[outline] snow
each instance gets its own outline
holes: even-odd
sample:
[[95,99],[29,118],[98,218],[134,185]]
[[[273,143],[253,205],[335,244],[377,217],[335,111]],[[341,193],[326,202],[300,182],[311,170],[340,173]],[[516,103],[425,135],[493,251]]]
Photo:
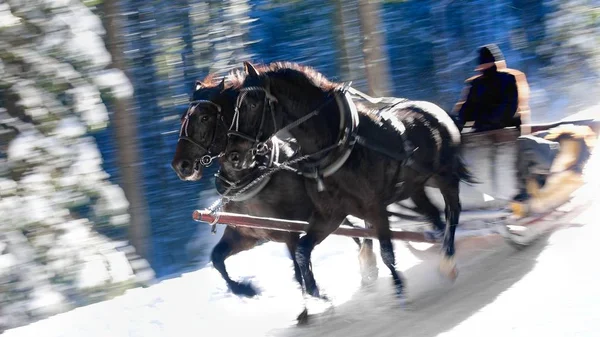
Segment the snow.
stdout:
[[133,87],[131,83],[124,73],[115,69],[108,69],[100,72],[94,77],[94,81],[98,87],[103,88],[108,88],[112,90],[112,94],[117,98],[121,99],[128,98],[133,96],[134,91]]
[[124,252],[113,252],[105,255],[105,257],[110,267],[109,272],[112,282],[124,282],[132,279],[134,276],[132,268]]
[[[116,214],[120,212],[126,212],[129,206],[129,203],[126,198],[124,192],[120,187],[113,185],[107,185],[99,188],[99,199],[94,206],[94,210],[97,216]],[[128,218],[128,214],[122,214],[123,217]],[[126,224],[127,222],[123,223]]]
[[84,136],[87,130],[78,120],[78,118],[74,116],[70,116],[60,120],[57,126],[53,131],[58,137],[63,138],[73,138],[80,137]]
[[[321,290],[332,299],[332,306],[315,300],[308,301],[309,311],[314,315],[308,327],[295,327],[294,320],[303,307],[304,301],[294,280],[292,266],[284,244],[269,243],[227,259],[227,266],[233,279],[250,281],[262,292],[257,298],[249,299],[232,295],[216,270],[210,265],[177,278],[165,280],[147,288],[136,288],[115,299],[83,307],[22,327],[6,331],[5,337],[32,336],[174,336],[178,337],[216,334],[223,336],[395,336],[480,336],[484,330],[486,336],[597,336],[600,331],[600,289],[597,285],[600,275],[596,260],[596,239],[600,234],[596,219],[599,215],[600,201],[596,197],[592,205],[549,235],[545,235],[526,249],[519,251],[506,244],[500,236],[469,238],[457,242],[458,279],[453,284],[438,275],[439,245],[394,242],[398,267],[406,278],[410,307],[402,308],[394,296],[389,275],[378,255],[379,279],[371,286],[361,287],[357,256],[357,245],[349,238],[331,236],[315,249],[313,256],[313,269]],[[599,176],[588,174],[587,197],[594,198],[592,192],[599,187]],[[598,172],[599,159],[596,154],[586,172]]]
[[48,285],[47,287],[41,287],[34,290],[32,295],[33,299],[29,304],[29,310],[34,311],[48,311],[48,313],[54,312],[53,307],[62,306],[65,300],[64,296],[57,292],[52,290]]
[[7,150],[7,154],[8,158],[12,161],[25,160],[30,157],[34,155],[35,145],[39,137],[35,134],[28,132],[19,134],[9,145]]
[[230,294],[217,272],[209,266],[175,279],[166,280],[145,289],[135,289],[116,299],[81,308],[5,333],[6,337],[39,335],[43,330],[44,336],[190,336],[214,333],[225,336],[345,336],[396,336],[404,334],[412,336],[474,336],[485,330],[487,336],[596,336],[600,330],[600,290],[593,281],[600,279],[600,272],[592,258],[597,255],[594,246],[600,230],[592,221],[599,213],[593,207],[571,222],[575,224],[585,223],[583,227],[566,227],[542,239],[526,250],[517,251],[506,245],[499,237],[475,238],[462,241],[457,245],[460,276],[452,285],[437,275],[438,247],[427,244],[411,245],[395,242],[399,270],[403,271],[407,281],[412,311],[401,310],[392,294],[391,281],[379,258],[380,278],[373,286],[361,290],[355,244],[346,237],[330,237],[315,250],[313,262],[315,274],[322,290],[333,299],[334,310],[329,310],[318,303],[309,303],[312,313],[326,312],[314,318],[310,327],[294,327],[294,319],[302,308],[302,297],[292,277],[293,272],[284,245],[270,243],[230,258],[227,264],[233,278],[251,280],[263,293],[256,299],[241,298]]
[[110,275],[104,263],[104,260],[99,256],[95,256],[93,255],[84,257],[84,261],[83,266],[79,271],[78,282],[77,286],[81,289],[99,287],[107,283],[110,279]]
[[10,7],[5,3],[0,3],[0,28],[6,28],[17,25],[21,23],[21,19],[11,14]]

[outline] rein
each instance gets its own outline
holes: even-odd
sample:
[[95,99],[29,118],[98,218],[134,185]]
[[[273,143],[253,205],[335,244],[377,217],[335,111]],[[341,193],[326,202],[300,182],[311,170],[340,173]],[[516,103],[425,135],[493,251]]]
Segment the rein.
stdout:
[[[219,193],[223,196],[214,202],[208,209],[214,217],[214,221],[210,223],[212,226],[211,231],[212,235],[216,233],[216,225],[220,218],[220,212],[222,208],[232,201],[241,200],[241,196],[249,190],[258,185],[260,187],[265,185],[273,174],[284,169],[289,169],[293,165],[309,158],[313,154],[309,154],[293,159],[288,160],[282,163],[269,167],[264,167],[258,168],[264,172],[254,180],[253,180],[231,196],[227,196],[237,185],[237,183],[231,183],[231,186],[223,193]],[[253,196],[259,192],[262,188],[257,188],[252,195]],[[329,150],[329,148],[322,149],[316,153]],[[267,178],[267,182],[263,181]]]
[[[247,87],[239,90],[240,92],[237,97],[235,107],[234,114],[231,125],[229,128],[228,135],[234,135],[243,138],[252,142],[258,147],[261,147],[261,136],[262,138],[265,119],[266,109],[263,109],[259,126],[258,131],[255,137],[250,136],[239,131],[239,127],[240,109],[243,102],[249,92],[263,89],[259,87]],[[277,101],[276,97],[266,90],[264,90],[265,96],[263,102],[265,106],[268,104],[274,128],[277,129],[277,124],[274,111],[274,105]],[[269,138],[273,136],[272,134]]]

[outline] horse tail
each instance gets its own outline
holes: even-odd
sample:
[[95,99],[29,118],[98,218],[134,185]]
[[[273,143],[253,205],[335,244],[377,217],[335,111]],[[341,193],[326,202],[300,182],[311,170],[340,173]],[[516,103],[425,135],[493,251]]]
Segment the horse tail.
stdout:
[[460,155],[457,154],[455,158],[456,158],[455,165],[455,173],[461,181],[471,184],[477,184],[479,183],[475,178],[471,171],[468,169],[466,164]]

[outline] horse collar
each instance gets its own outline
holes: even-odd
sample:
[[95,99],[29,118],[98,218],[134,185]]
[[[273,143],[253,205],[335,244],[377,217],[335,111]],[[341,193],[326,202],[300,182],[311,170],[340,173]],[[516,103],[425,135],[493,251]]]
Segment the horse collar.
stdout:
[[320,180],[325,177],[335,174],[346,162],[354,148],[359,124],[359,117],[356,106],[347,90],[348,84],[334,93],[336,102],[340,115],[339,134],[336,148],[338,149],[337,153],[338,157],[332,162],[323,168],[318,167],[326,160],[327,156],[317,162],[314,170],[307,172],[303,172],[304,176],[315,179]]

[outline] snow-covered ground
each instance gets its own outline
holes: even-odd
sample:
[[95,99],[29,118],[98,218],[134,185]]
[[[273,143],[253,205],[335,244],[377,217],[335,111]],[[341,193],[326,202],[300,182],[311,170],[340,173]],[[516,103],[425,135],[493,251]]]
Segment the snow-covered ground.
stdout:
[[[464,239],[457,244],[457,257],[460,275],[453,285],[437,275],[438,247],[427,244],[395,243],[398,267],[406,276],[411,306],[409,311],[401,308],[392,293],[391,280],[379,257],[380,279],[368,288],[361,288],[357,259],[357,247],[350,238],[331,236],[315,250],[313,257],[314,272],[322,290],[333,299],[333,308],[319,302],[309,302],[309,310],[315,314],[308,327],[296,327],[293,320],[302,309],[303,301],[300,291],[293,279],[293,271],[284,245],[270,243],[230,258],[227,262],[232,277],[250,279],[263,293],[255,299],[239,298],[230,293],[216,271],[210,265],[176,279],[167,280],[145,289],[135,289],[116,299],[81,308],[23,327],[5,332],[6,337],[28,336],[96,336],[109,337],[132,336],[262,336],[401,336],[600,336],[600,270],[596,259],[600,228],[596,221],[600,215],[600,201],[595,200],[592,206],[560,228],[524,250],[518,251],[508,245],[498,236]],[[598,156],[594,157],[588,172],[599,172]],[[598,179],[592,175],[591,186],[599,187]]]

